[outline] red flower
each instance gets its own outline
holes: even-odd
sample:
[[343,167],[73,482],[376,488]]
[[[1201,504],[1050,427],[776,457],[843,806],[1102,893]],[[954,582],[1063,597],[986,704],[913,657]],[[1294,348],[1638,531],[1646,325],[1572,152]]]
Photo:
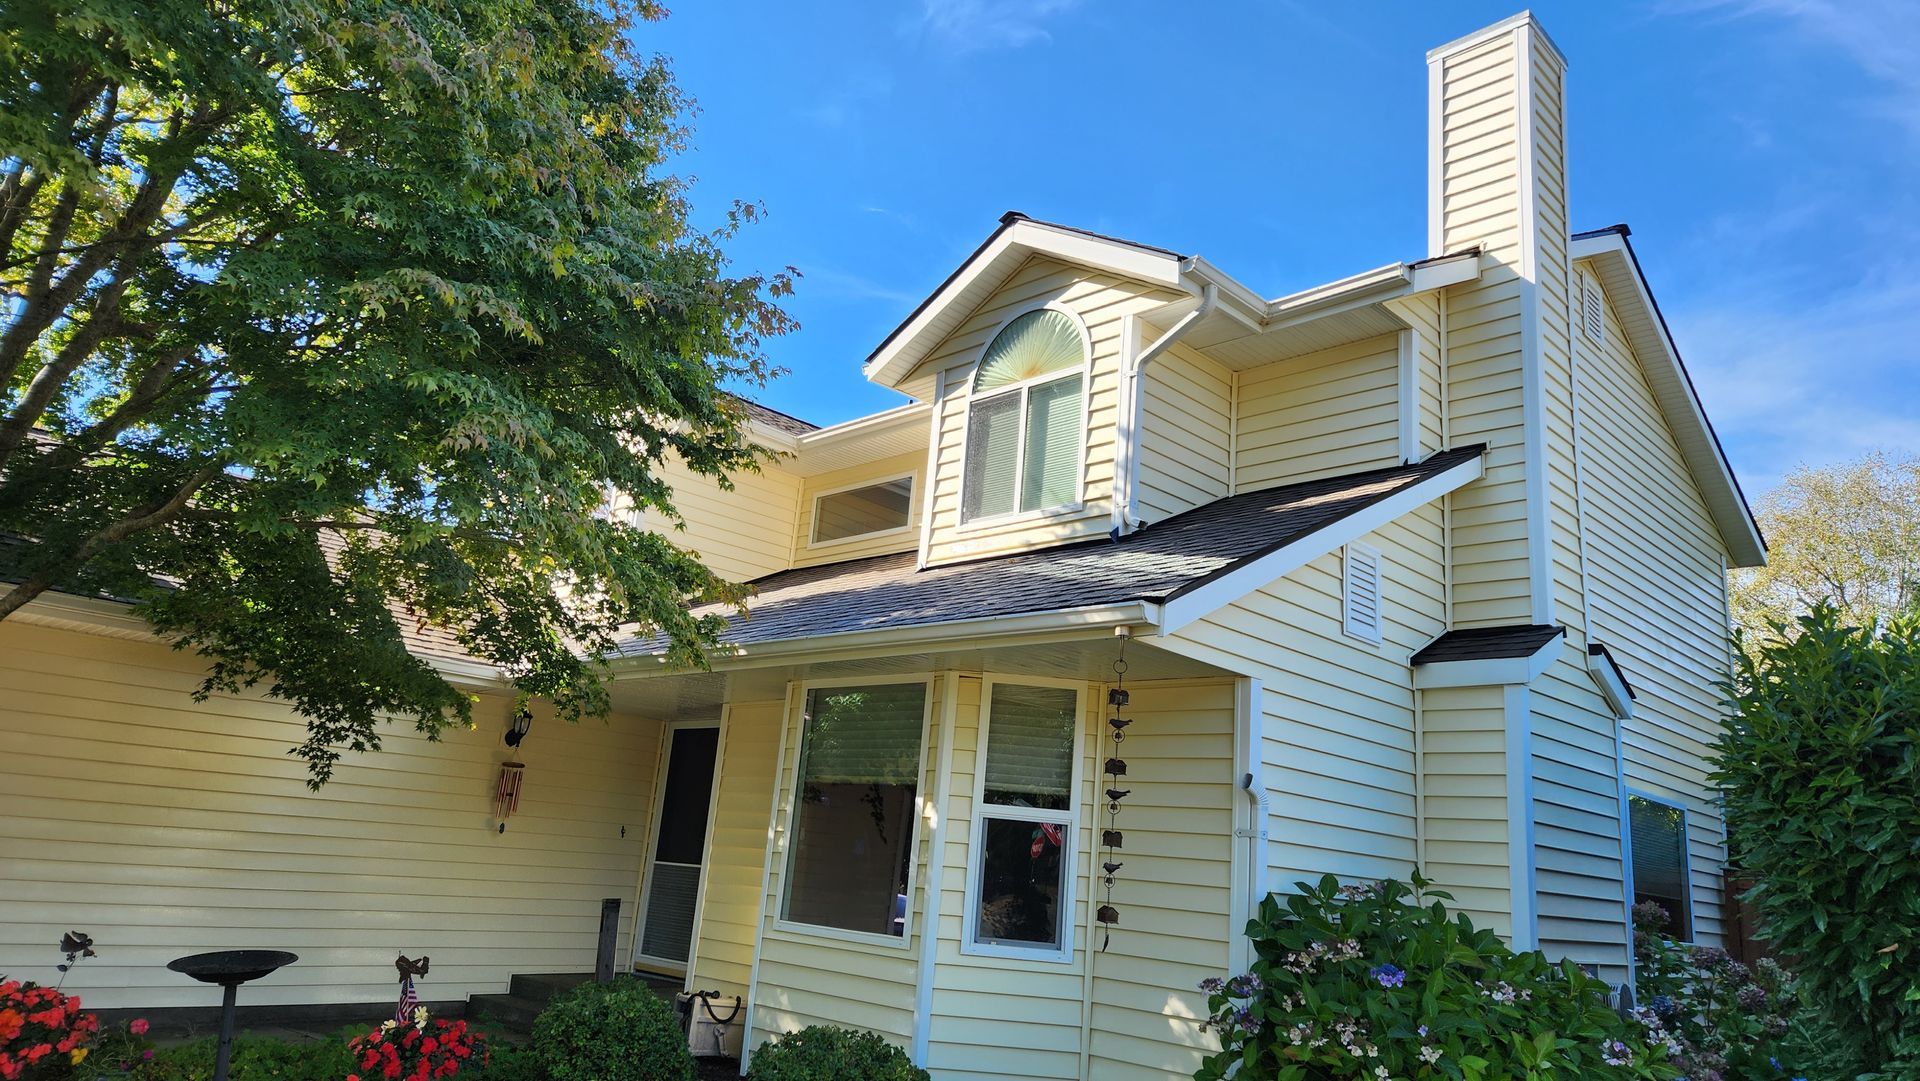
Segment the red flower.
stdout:
[[149,1022],[143,1018],[132,1020],[129,1025],[129,1032],[135,1036],[145,1036],[149,1030]]
[[401,1073],[400,1067],[397,1061],[390,1061],[382,1068],[382,1076],[388,1079],[395,1079],[399,1077]]

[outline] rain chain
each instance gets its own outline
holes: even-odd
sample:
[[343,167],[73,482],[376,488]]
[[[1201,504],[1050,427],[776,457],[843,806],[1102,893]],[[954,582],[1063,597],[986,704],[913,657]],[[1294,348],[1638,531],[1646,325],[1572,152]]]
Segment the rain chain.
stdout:
[[1112,730],[1113,754],[1104,761],[1103,772],[1107,779],[1106,798],[1107,821],[1102,836],[1105,901],[1098,907],[1095,918],[1103,929],[1102,952],[1106,949],[1111,937],[1111,928],[1119,922],[1118,911],[1112,903],[1115,874],[1123,865],[1115,856],[1123,846],[1117,818],[1121,800],[1130,794],[1130,790],[1117,787],[1127,775],[1127,763],[1118,756],[1125,737],[1125,729],[1133,722],[1121,712],[1129,705],[1129,694],[1124,685],[1128,665],[1124,657],[1126,638],[1121,638],[1119,655],[1112,667],[1115,674],[1115,685],[1108,690],[1108,704],[1112,714],[1106,721]]

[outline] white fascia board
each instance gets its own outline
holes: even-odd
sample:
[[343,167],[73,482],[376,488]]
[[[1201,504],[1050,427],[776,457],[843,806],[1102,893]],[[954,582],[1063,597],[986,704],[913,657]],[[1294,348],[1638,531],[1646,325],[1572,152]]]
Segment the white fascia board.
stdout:
[[924,420],[931,411],[931,402],[910,402],[897,407],[812,431],[796,437],[796,442],[801,449],[839,440],[852,438]]
[[1411,293],[1421,293],[1477,280],[1482,272],[1481,252],[1474,250],[1422,261],[1411,265]]
[[756,443],[769,450],[790,454],[795,453],[798,446],[797,437],[791,433],[757,420],[749,420],[747,427]]
[[[1685,369],[1681,358],[1625,237],[1614,231],[1573,239],[1568,257],[1573,261],[1591,259],[1618,272],[1607,276],[1628,282],[1631,296],[1619,298],[1609,293],[1608,299],[1614,302],[1630,301],[1636,305],[1655,333],[1634,335],[1633,348],[1643,363],[1659,364],[1661,378],[1653,381],[1663,412],[1693,429],[1686,434],[1705,449],[1701,453],[1687,455],[1690,468],[1703,486],[1714,490],[1707,494],[1710,509],[1718,509],[1714,517],[1736,566],[1748,568],[1765,564],[1766,546]],[[1681,440],[1684,454],[1687,440]]]
[[1449,661],[1421,664],[1413,667],[1415,689],[1432,689],[1457,687],[1528,686],[1548,668],[1566,643],[1566,634],[1555,636],[1532,654],[1524,657]]
[[1586,659],[1587,669],[1601,692],[1608,702],[1616,718],[1623,721],[1631,719],[1633,713],[1632,698],[1630,691],[1611,662],[1602,654],[1588,652]]
[[[724,652],[717,649],[709,661],[716,672],[800,662],[817,662],[887,656],[947,648],[990,648],[995,646],[1107,636],[1116,628],[1152,628],[1161,621],[1161,606],[1145,600],[1004,616],[825,634],[755,643]],[[686,669],[669,669],[662,654],[649,654],[635,657],[607,658],[619,678],[648,678],[686,674]]]
[[882,386],[893,386],[921,360],[913,350],[929,327],[963,292],[1004,260],[1023,260],[1031,254],[1042,254],[1061,261],[1100,269],[1124,277],[1174,288],[1182,288],[1184,259],[1167,253],[1118,240],[1102,238],[1023,218],[1002,227],[996,236],[971,258],[862,366],[865,378]]
[[1192,591],[1170,599],[1161,606],[1158,635],[1169,636],[1207,614],[1214,612],[1312,561],[1480,478],[1484,471],[1483,456],[1464,462],[1340,519],[1293,542],[1235,568]]
[[1566,63],[1564,54],[1529,10],[1524,10],[1508,17],[1427,51],[1427,60],[1429,64],[1453,54],[1468,50],[1489,41],[1507,34],[1520,27],[1530,27],[1543,41],[1564,67]]

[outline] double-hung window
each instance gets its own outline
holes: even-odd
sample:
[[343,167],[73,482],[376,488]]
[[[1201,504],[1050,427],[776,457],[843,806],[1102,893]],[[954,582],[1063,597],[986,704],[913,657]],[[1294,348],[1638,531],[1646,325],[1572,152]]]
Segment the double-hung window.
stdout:
[[1077,822],[1074,787],[1080,712],[1080,690],[1072,687],[993,682],[989,686],[967,896],[966,952],[1063,961],[1072,958],[1071,923],[1074,850]]
[[807,695],[798,771],[795,781],[782,916],[786,922],[904,938],[910,873],[917,824],[916,801],[928,696],[925,683],[812,688]]
[[962,501],[962,521],[1068,507],[1080,500],[1082,445],[1085,438],[1084,397],[1088,344],[1075,318],[1056,309],[1037,309],[1013,319],[991,340],[973,378],[968,416]]
[[1691,901],[1691,873],[1688,849],[1686,811],[1681,807],[1638,795],[1629,795],[1629,806],[1634,902],[1636,906],[1650,902],[1659,905],[1667,914],[1666,934],[1675,940],[1691,941],[1693,937]]

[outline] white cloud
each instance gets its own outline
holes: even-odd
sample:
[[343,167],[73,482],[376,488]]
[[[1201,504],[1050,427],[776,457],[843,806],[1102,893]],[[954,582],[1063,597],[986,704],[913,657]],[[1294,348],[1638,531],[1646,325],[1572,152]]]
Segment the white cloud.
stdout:
[[1836,50],[1884,87],[1884,93],[1868,106],[1920,137],[1920,66],[1915,59],[1920,53],[1920,5],[1911,0],[1671,0],[1661,6],[1669,12],[1772,18],[1789,24],[1796,35]]
[[999,48],[1017,48],[1051,41],[1051,34],[1046,25],[1053,18],[1080,6],[1081,0],[923,0],[919,26],[922,31],[957,51],[965,52]]

